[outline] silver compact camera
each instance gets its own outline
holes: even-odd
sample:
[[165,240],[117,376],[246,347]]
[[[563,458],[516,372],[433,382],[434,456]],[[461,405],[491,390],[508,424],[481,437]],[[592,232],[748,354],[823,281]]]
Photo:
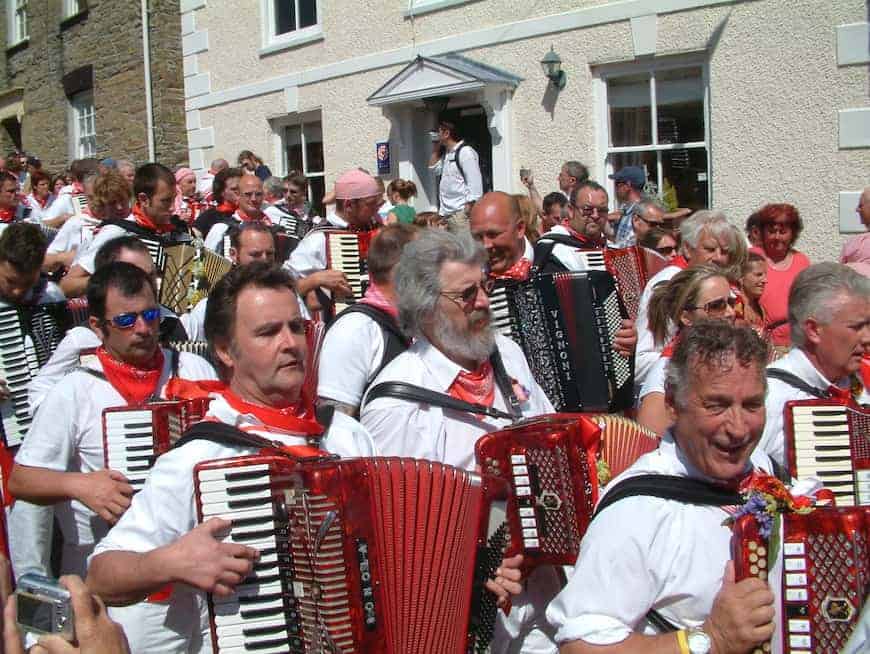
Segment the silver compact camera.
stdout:
[[69,591],[59,585],[57,580],[29,572],[18,579],[16,592],[17,606],[17,623],[22,630],[36,634],[50,634],[57,635],[71,642],[75,640],[73,610]]

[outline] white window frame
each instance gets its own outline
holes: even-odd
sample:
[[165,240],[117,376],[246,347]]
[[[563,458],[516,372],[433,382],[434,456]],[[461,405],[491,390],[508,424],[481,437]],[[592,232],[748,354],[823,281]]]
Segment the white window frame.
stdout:
[[476,0],[407,0],[407,6],[403,11],[403,16],[407,18],[411,18],[415,16],[473,2]]
[[[323,17],[322,12],[324,3],[319,0],[315,0],[317,16],[317,23],[307,27],[293,30],[283,34],[276,34],[275,21],[275,3],[280,0],[260,0],[261,32],[261,48],[259,53],[261,56],[288,49],[323,39],[323,32],[322,25]],[[298,5],[300,0],[293,0],[296,4],[296,11],[297,21],[299,16]]]
[[28,0],[6,0],[8,33],[7,34],[7,43],[9,47],[14,46],[29,40],[29,31],[27,10],[28,8]]
[[63,0],[62,7],[62,18],[65,19],[75,16],[84,11],[85,7],[82,2],[82,0]]
[[[614,171],[610,155],[634,152],[656,152],[656,163],[655,180],[659,195],[662,191],[662,151],[706,148],[707,166],[707,207],[713,206],[713,176],[711,151],[709,66],[705,52],[690,55],[664,58],[656,61],[640,63],[621,63],[598,66],[593,71],[594,110],[597,138],[597,150],[599,154],[597,172],[599,179],[605,180],[609,195],[615,204],[615,190],[613,182],[609,177]],[[700,67],[703,96],[704,128],[704,140],[684,143],[613,147],[609,146],[609,108],[607,94],[607,79],[644,73],[650,73],[651,127],[651,139],[654,144],[658,139],[656,92],[656,73],[669,70]]]
[[[69,98],[69,150],[71,159],[77,159],[95,156],[97,149],[96,117],[93,90],[89,89],[75,94]],[[86,126],[83,132],[81,119],[85,120]],[[86,125],[90,118],[90,128]]]
[[[321,111],[312,111],[301,114],[295,114],[272,121],[275,148],[279,150],[273,160],[280,162],[280,176],[283,177],[289,173],[289,164],[287,156],[286,139],[286,132],[289,127],[301,127],[303,173],[307,179],[320,178],[324,179],[324,190],[327,191],[325,170],[326,160],[325,136],[323,130],[323,123]],[[324,145],[324,171],[309,172],[306,143],[305,126],[319,122]],[[311,184],[309,182],[307,190],[308,201],[314,206]]]

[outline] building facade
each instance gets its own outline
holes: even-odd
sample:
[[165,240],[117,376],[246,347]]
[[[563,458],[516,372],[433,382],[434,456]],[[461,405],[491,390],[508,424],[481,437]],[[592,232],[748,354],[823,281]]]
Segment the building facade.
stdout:
[[[652,187],[671,206],[720,208],[738,225],[765,202],[792,202],[801,212],[807,226],[798,247],[815,259],[835,258],[843,235],[861,230],[855,212],[858,191],[870,182],[870,126],[868,18],[865,0],[547,0],[525,4],[498,0],[390,0],[362,4],[345,0],[181,0],[187,126],[191,166],[202,170],[216,157],[234,158],[242,148],[256,151],[277,174],[300,169],[312,179],[312,198],[317,200],[343,170],[358,166],[376,171],[378,144],[389,143],[389,168],[384,177],[413,179],[420,190],[417,209],[430,209],[435,200],[435,184],[427,168],[436,113],[446,108],[457,111],[469,140],[478,150],[493,188],[520,193],[519,168],[530,168],[541,192],[554,190],[562,161],[582,160],[598,181],[625,164],[644,165]],[[552,50],[560,60],[566,83],[561,89],[544,75],[540,61]]]
[[184,93],[179,10],[178,0],[147,0],[143,16],[142,3],[107,0],[7,0],[2,17],[6,44],[0,81],[0,148],[21,147],[41,158],[46,170],[61,172],[71,159],[89,156],[130,159],[137,164],[156,159],[171,166],[187,161],[187,136],[184,117]]

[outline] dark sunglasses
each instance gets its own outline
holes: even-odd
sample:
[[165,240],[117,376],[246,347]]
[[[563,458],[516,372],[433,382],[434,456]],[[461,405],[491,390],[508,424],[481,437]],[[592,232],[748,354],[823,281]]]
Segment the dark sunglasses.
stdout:
[[146,323],[150,323],[159,319],[160,315],[160,311],[159,307],[153,307],[139,312],[130,312],[122,313],[112,317],[110,321],[114,326],[120,329],[128,329],[134,326],[140,315]]
[[711,301],[702,306],[688,306],[687,308],[691,310],[701,309],[706,313],[712,315],[720,314],[724,313],[729,306],[733,309],[737,303],[737,298],[733,296],[730,296],[726,298],[719,298]]
[[655,247],[655,251],[664,256],[668,256],[673,255],[676,251],[676,246],[663,246],[661,247]]

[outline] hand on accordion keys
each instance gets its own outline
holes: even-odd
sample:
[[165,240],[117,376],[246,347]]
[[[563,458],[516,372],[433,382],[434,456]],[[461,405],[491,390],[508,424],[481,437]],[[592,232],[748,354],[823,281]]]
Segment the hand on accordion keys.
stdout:
[[637,332],[635,328],[634,321],[630,319],[622,320],[620,329],[615,332],[613,344],[616,352],[626,357],[631,356],[634,352],[637,344],[638,338]]
[[11,393],[6,380],[0,377],[0,401],[4,401],[9,399],[11,397]]
[[259,558],[258,550],[246,546],[218,540],[229,533],[232,522],[219,518],[211,518],[165,548],[164,556],[170,581],[182,582],[199,589],[223,597],[230,595],[238,584],[250,574],[254,564]]
[[735,583],[735,570],[733,561],[729,561],[726,566],[721,589],[714,600],[712,609],[703,629],[713,641],[712,653],[719,654],[743,654],[754,649],[770,639],[774,632],[774,595],[766,582],[756,577],[750,577]]
[[124,475],[116,470],[105,469],[82,474],[80,478],[79,491],[72,495],[110,524],[115,524],[130,506],[133,493],[133,489]]
[[497,599],[497,606],[500,608],[504,607],[509,601],[511,595],[518,595],[522,590],[522,574],[520,569],[523,559],[521,553],[514,556],[503,560],[501,565],[496,571],[494,578],[487,580],[486,587],[489,591],[496,595]]
[[303,296],[312,290],[319,288],[323,288],[328,290],[337,298],[349,297],[353,295],[353,291],[348,281],[346,275],[341,271],[328,269],[321,271],[315,272],[299,280],[297,284],[297,291]]

